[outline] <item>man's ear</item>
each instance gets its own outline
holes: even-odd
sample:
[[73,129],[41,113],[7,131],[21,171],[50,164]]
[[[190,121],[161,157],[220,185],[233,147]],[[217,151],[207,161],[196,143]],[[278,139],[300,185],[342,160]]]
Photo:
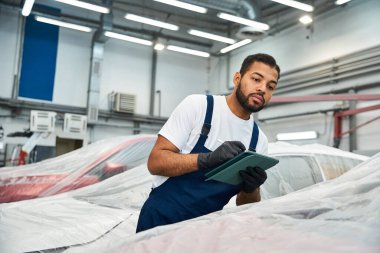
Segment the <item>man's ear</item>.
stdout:
[[234,85],[236,88],[239,84],[241,79],[241,75],[240,72],[235,72],[233,79]]

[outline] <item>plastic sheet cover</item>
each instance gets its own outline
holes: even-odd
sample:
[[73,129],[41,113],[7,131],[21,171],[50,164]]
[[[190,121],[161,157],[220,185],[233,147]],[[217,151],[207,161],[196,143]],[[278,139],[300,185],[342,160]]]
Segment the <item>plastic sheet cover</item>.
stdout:
[[[275,143],[269,143],[268,151],[270,156],[273,156],[281,162],[267,171],[268,178],[261,189],[261,198],[266,199],[282,196],[320,182],[338,177],[357,165],[369,158],[367,157],[320,144],[302,145],[294,145],[284,142],[277,142]],[[235,202],[233,200],[229,202]]]
[[218,252],[222,253],[239,252],[369,252],[380,253],[380,153],[374,157],[339,177],[284,196],[256,203],[228,209],[176,224],[158,227],[129,237],[121,238],[109,236],[96,244],[74,247],[65,251],[66,253],[85,252],[109,253],[128,252]]
[[112,138],[100,141],[63,155],[37,163],[23,166],[0,168],[0,203],[17,201],[22,200],[49,196],[79,188],[97,183],[105,179],[135,167],[146,161],[156,139],[156,135],[136,135],[134,136],[124,136]]
[[[364,233],[368,232],[366,225],[367,215],[374,215],[365,207],[359,208],[359,197],[356,192],[346,190],[360,188],[360,183],[353,184],[334,180],[315,185],[306,189],[310,193],[297,192],[278,198],[240,207],[227,206],[223,211],[178,224],[160,227],[135,236],[135,229],[140,209],[150,191],[151,177],[144,162],[143,164],[95,184],[89,186],[48,197],[10,203],[0,204],[0,252],[28,252],[32,251],[53,252],[122,252],[131,250],[137,252],[178,252],[194,250],[196,252],[218,251],[225,252],[235,252],[232,248],[236,244],[226,245],[217,238],[228,239],[229,235],[240,244],[240,239],[227,233],[238,233],[245,230],[248,234],[239,234],[246,242],[263,236],[248,229],[258,226],[265,230],[277,228],[275,224],[279,222],[279,228],[286,232],[289,225],[289,234],[308,233],[309,225],[305,225],[310,219],[319,237],[319,230],[326,232],[317,218],[314,224],[313,218],[325,214],[334,214],[338,224],[349,217],[347,224],[359,225],[356,220],[350,221],[350,215],[356,213],[358,208],[365,212],[358,214],[364,221]],[[311,148],[299,147],[292,145],[276,143],[270,150],[270,155],[280,159],[296,157],[315,157],[316,151]],[[366,157],[358,157],[347,152],[336,150],[337,162],[344,161],[344,157],[356,159],[358,163]],[[282,177],[280,183],[291,187],[294,174],[288,173],[288,177]],[[202,233],[216,250],[208,249],[202,239]],[[373,163],[364,167],[363,177],[370,177],[369,171]],[[265,185],[261,188],[263,196],[265,190],[270,193],[270,187]],[[379,190],[376,180],[370,187]],[[379,208],[379,201],[370,205]],[[182,234],[181,229],[188,226],[188,230]],[[372,200],[367,195],[363,203]],[[298,226],[305,227],[306,231],[299,230]],[[175,242],[181,242],[183,249],[178,246]],[[217,225],[213,225],[218,219],[222,222]],[[147,249],[141,250],[142,245],[147,245]],[[280,170],[292,170],[284,166]],[[174,230],[180,232],[178,239]],[[291,197],[303,193],[302,197]],[[327,215],[327,225],[331,217]],[[337,216],[344,214],[342,220]],[[212,225],[207,232],[208,223]],[[354,171],[363,171],[358,167]],[[332,189],[331,197],[327,194]],[[196,240],[189,240],[193,235]],[[379,217],[373,219],[378,223]],[[229,251],[219,248],[227,247]],[[283,220],[290,224],[282,224]],[[369,182],[358,180],[365,184]],[[277,238],[283,238],[278,233]],[[167,233],[169,237],[162,237]],[[348,230],[349,236],[353,233]],[[326,238],[323,234],[321,240]],[[341,199],[339,194],[344,194]],[[342,233],[343,229],[336,232]],[[151,246],[151,241],[156,241]]]

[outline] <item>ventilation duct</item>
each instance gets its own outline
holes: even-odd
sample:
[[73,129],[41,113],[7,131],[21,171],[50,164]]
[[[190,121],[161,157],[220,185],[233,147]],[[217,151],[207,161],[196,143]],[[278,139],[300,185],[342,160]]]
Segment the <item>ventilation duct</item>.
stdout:
[[[197,5],[212,9],[226,12],[245,18],[255,20],[259,20],[261,16],[260,8],[254,1],[244,0],[206,0],[202,1],[194,0],[187,1],[188,2]],[[261,38],[265,36],[266,32],[254,28],[249,26],[242,26],[236,31],[235,37],[241,40],[246,39],[256,40]]]
[[254,1],[244,0],[201,0],[203,1],[197,0],[187,0],[186,2],[193,4],[216,10],[235,14],[239,16],[251,19],[254,19],[260,17],[260,11],[258,7],[252,2]]
[[236,34],[236,37],[241,40],[247,39],[251,39],[253,41],[260,39],[266,36],[267,33],[265,31],[259,30],[256,28],[248,26],[244,26],[239,29]]

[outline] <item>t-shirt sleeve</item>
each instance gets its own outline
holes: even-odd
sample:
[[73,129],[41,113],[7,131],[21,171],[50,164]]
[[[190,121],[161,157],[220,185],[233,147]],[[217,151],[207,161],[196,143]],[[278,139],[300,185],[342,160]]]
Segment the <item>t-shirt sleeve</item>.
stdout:
[[162,128],[159,133],[161,135],[167,139],[176,146],[180,150],[185,146],[192,130],[199,119],[200,112],[202,112],[202,100],[199,99],[203,96],[203,100],[206,102],[205,96],[194,95],[190,95],[183,100],[174,110],[167,121]]

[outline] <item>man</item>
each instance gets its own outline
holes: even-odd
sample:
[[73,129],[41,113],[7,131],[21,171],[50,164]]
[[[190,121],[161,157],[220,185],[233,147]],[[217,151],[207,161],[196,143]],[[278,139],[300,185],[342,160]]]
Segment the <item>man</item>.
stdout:
[[254,121],[252,113],[258,112],[269,102],[276,87],[280,74],[280,69],[272,56],[264,54],[255,54],[247,57],[244,61],[239,72],[235,73],[233,78],[234,90],[229,96],[216,96],[190,95],[181,102],[174,111],[159,133],[157,141],[151,152],[148,162],[148,169],[155,177],[152,190],[141,211],[136,232],[146,230],[161,225],[171,224],[221,210],[233,196],[237,195],[236,204],[240,205],[260,201],[260,191],[259,187],[267,178],[265,171],[257,167],[244,168],[239,172],[243,180],[242,184],[237,186],[211,180],[205,181],[205,173],[246,150],[246,148],[266,155],[268,144],[267,138]]

